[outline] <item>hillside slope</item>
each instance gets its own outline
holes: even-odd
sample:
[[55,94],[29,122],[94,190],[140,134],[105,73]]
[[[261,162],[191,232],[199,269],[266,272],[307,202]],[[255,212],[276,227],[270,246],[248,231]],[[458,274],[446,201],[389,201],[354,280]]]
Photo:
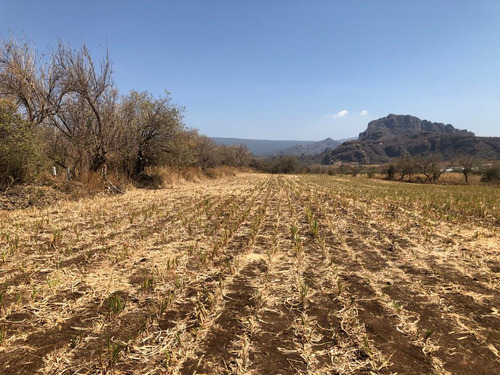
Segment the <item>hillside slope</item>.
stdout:
[[323,153],[327,149],[333,150],[338,147],[342,142],[338,141],[328,138],[327,139],[320,141],[312,143],[296,145],[292,147],[285,149],[280,153],[284,155],[301,156],[307,156],[319,154]]
[[276,140],[268,140],[246,139],[235,138],[211,137],[212,140],[217,144],[231,146],[241,144],[245,145],[255,156],[266,156],[289,155],[297,156],[318,154],[323,152],[327,148],[333,149],[342,143],[329,138],[321,141]]

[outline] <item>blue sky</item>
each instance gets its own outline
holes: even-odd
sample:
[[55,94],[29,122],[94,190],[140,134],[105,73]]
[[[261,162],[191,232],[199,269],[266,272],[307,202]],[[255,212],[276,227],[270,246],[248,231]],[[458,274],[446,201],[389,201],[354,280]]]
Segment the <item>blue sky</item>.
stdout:
[[41,50],[52,48],[59,38],[76,47],[85,42],[97,58],[107,46],[113,63],[115,82],[123,94],[133,89],[160,95],[167,89],[176,103],[186,107],[186,124],[207,135],[245,138],[319,140],[328,137],[337,139],[355,136],[366,128],[368,122],[391,113],[414,115],[423,119],[447,123],[474,131],[477,135],[500,136],[500,0],[427,0],[280,1],[276,0],[220,1],[56,1],[0,0],[0,33],[3,38],[24,36]]

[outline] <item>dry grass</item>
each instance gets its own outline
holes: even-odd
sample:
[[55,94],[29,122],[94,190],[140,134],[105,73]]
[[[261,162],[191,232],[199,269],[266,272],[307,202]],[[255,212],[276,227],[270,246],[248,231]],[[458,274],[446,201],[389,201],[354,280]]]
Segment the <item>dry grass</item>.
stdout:
[[274,374],[379,374],[493,374],[500,365],[500,321],[499,188],[482,186],[443,186],[404,184],[357,177],[234,175],[234,170],[218,171],[210,180],[190,170],[183,177],[164,170],[167,188],[158,190],[134,190],[115,196],[99,196],[72,202],[62,201],[44,209],[29,209],[0,213],[0,372],[7,374],[29,373],[118,374]]

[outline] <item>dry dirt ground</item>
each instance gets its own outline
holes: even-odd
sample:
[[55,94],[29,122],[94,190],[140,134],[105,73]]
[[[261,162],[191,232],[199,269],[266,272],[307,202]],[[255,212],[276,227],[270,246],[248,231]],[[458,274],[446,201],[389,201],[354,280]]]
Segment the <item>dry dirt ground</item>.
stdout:
[[50,208],[0,211],[0,374],[450,374],[497,374],[500,368],[500,286],[499,215],[500,193],[499,188],[414,185],[354,177],[302,176],[276,176],[249,174],[155,191],[132,190],[123,195],[57,203]]

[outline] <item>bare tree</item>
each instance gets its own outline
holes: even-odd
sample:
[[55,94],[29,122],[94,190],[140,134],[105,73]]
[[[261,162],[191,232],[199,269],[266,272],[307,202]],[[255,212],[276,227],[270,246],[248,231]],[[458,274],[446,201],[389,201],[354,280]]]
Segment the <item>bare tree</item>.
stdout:
[[18,106],[22,108],[27,122],[33,126],[41,124],[46,118],[54,113],[57,109],[57,104],[60,97],[58,90],[60,83],[60,78],[59,71],[55,69],[53,60],[39,54],[34,47],[25,42],[20,43],[12,39],[5,42],[0,50],[0,96],[12,98]]
[[422,157],[419,162],[421,174],[422,173],[425,175],[426,179],[432,183],[436,182],[445,171],[446,171],[447,167],[439,163],[437,155],[428,155]]
[[194,138],[196,151],[197,162],[201,168],[205,169],[208,168],[212,168],[220,164],[220,155],[218,151],[219,146],[211,139],[205,136],[198,136]]
[[249,150],[244,144],[242,144],[233,146],[234,148],[235,158],[236,164],[233,166],[240,167],[245,167],[249,165],[252,157],[252,153]]
[[404,155],[398,159],[397,166],[400,176],[400,180],[404,180],[405,176],[406,177],[408,182],[412,182],[412,181],[414,174],[418,172],[418,167],[417,163],[416,158],[410,155]]
[[[54,126],[60,131],[62,136],[81,153],[83,149],[89,157],[89,170],[97,171],[106,161],[106,156],[114,130],[111,125],[114,113],[109,110],[117,96],[113,88],[111,64],[107,52],[100,63],[95,63],[87,47],[83,45],[79,50],[74,50],[60,41],[55,52],[48,56],[38,54],[35,48],[26,43],[21,44],[14,40],[6,41],[0,51],[0,96],[12,98],[21,109],[26,120],[33,126]],[[55,161],[62,164],[60,160]]]
[[469,183],[469,176],[480,163],[478,158],[474,155],[468,154],[467,155],[463,155],[458,158],[458,164],[461,168],[461,170],[467,184]]
[[67,122],[63,113],[76,102],[81,107],[85,117],[84,122],[77,124],[84,127],[91,145],[90,151],[91,155],[89,169],[95,171],[105,164],[109,141],[107,137],[113,132],[110,128],[112,116],[105,116],[106,106],[114,105],[113,100],[117,97],[113,89],[111,64],[107,53],[99,64],[95,63],[87,47],[83,45],[80,50],[75,50],[60,42],[54,60],[60,81],[60,104],[58,109],[51,118],[52,124],[60,129],[69,139],[73,136],[71,131],[77,123],[71,124]]

